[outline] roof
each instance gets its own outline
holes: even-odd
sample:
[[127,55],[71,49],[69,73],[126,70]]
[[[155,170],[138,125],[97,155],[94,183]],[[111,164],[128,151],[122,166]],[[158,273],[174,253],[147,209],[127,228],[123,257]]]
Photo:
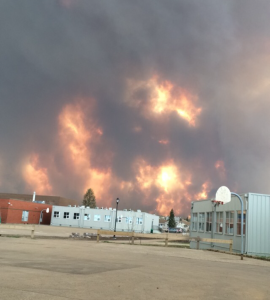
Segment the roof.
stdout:
[[182,223],[189,226],[190,224],[191,223],[187,221],[182,219],[182,221],[178,223]]
[[167,220],[163,219],[160,218],[159,221],[160,224],[164,224],[167,223]]
[[[78,201],[71,199],[66,198],[58,196],[37,195],[36,195],[35,198],[36,201],[45,201],[46,204],[63,206],[72,205],[77,205],[79,204]],[[33,196],[32,194],[24,194],[6,193],[0,193],[0,198],[3,199],[8,199],[21,200],[25,201],[32,202]]]

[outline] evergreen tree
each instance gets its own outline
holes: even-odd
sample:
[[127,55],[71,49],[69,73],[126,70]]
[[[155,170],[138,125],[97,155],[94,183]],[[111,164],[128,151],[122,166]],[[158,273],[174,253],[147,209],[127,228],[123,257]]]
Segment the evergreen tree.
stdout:
[[84,196],[84,198],[82,202],[85,207],[95,208],[96,206],[96,201],[94,193],[92,189],[90,189],[92,188],[88,189]]
[[173,209],[171,209],[169,218],[168,223],[168,227],[171,228],[175,228],[176,226],[175,218]]

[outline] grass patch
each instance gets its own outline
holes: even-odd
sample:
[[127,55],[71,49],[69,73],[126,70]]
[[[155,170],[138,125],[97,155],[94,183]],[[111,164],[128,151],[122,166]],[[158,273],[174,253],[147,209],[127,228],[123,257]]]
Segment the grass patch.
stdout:
[[[146,246],[159,247],[165,247],[164,243],[163,245],[159,244],[150,244],[142,243],[144,244],[134,243],[134,246]],[[173,248],[177,248],[190,249],[190,246],[188,245],[169,245],[166,247]],[[127,245],[131,245],[133,246],[131,243],[115,243],[116,244]],[[113,243],[115,242],[111,241],[105,241],[104,242],[109,243]]]
[[254,256],[252,257],[258,259],[263,260],[270,261],[270,257],[268,256]]

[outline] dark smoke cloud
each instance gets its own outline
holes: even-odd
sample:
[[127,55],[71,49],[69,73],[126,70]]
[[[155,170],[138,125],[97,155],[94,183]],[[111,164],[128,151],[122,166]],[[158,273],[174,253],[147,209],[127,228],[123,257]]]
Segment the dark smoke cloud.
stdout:
[[[84,192],[75,187],[80,181],[72,172],[67,176],[62,176],[71,170],[66,166],[59,148],[57,132],[59,114],[64,106],[78,97],[96,99],[95,118],[102,126],[107,147],[111,148],[115,154],[112,163],[114,175],[132,182],[135,175],[131,164],[137,156],[142,156],[154,166],[171,159],[194,174],[192,189],[196,192],[207,179],[212,181],[211,197],[219,186],[225,184],[240,192],[253,192],[270,193],[268,181],[269,145],[268,133],[269,129],[270,59],[270,1],[195,1],[164,0],[146,1],[129,1],[31,0],[17,1],[1,0],[0,5],[0,66],[0,95],[1,107],[0,128],[1,192],[30,192],[22,177],[21,167],[28,155],[33,152],[41,153],[43,167],[52,163],[48,158],[52,153],[54,169],[49,175],[55,191],[65,197],[80,199]],[[193,128],[173,113],[165,120],[151,120],[143,117],[139,110],[126,104],[126,87],[127,79],[142,81],[149,78],[158,73],[160,78],[171,81],[197,95],[202,112],[197,121],[198,126]],[[138,189],[124,195],[126,207],[154,210],[156,204],[154,200],[158,192],[154,187],[151,192],[152,201],[146,203],[143,199],[144,195]],[[227,171],[227,179],[223,180],[217,176],[214,166],[217,160],[223,160]],[[167,146],[158,144],[157,140],[166,137],[171,143]],[[183,213],[188,213],[189,206],[184,199],[181,203]],[[102,164],[98,148],[93,150],[96,156],[96,164]],[[115,187],[110,190],[113,199],[120,191]],[[134,126],[142,126],[141,134],[134,133]],[[147,101],[147,91],[141,91],[141,99]]]

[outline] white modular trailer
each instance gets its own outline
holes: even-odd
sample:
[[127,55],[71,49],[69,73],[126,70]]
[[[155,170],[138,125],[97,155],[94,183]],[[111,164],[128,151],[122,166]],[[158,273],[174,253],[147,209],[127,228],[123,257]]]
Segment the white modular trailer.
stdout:
[[270,256],[270,195],[250,193],[248,196],[247,221],[247,232],[246,245],[247,253],[251,255]]
[[[56,226],[77,227],[86,228],[97,229],[110,230],[114,230],[115,225],[116,211],[115,209],[103,209],[97,208],[93,209],[82,206],[73,207],[69,206],[68,207],[60,206],[52,206],[51,226]],[[117,210],[117,218],[116,231],[124,231],[131,232],[131,231],[143,233],[150,233],[152,229],[158,228],[159,220],[158,216],[140,211],[122,210]]]
[[[214,239],[233,240],[233,251],[239,253],[241,250],[241,208],[240,202],[238,198],[233,195],[231,202],[223,205],[214,203],[210,200],[205,200],[193,202],[191,206],[191,217],[190,236],[193,237],[210,238]],[[244,218],[243,222],[244,234],[244,252],[250,255],[265,256],[270,256],[270,195],[249,193],[240,195],[242,197],[244,204]],[[229,250],[229,245],[227,244],[200,242],[200,249],[206,249]],[[191,248],[196,248],[196,242],[191,242]]]

